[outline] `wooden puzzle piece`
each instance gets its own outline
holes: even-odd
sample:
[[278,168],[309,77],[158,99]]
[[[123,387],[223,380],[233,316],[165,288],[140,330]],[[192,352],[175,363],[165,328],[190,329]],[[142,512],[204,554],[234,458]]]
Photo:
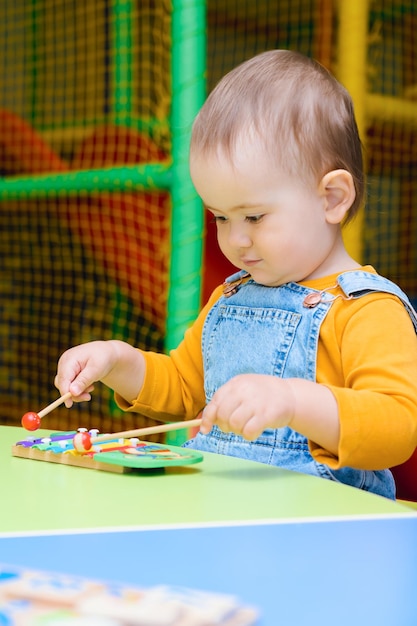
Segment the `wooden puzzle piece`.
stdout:
[[190,588],[162,585],[146,588],[114,582],[99,581],[77,576],[14,567],[0,564],[0,624],[18,626],[66,625],[79,623],[112,626],[191,626],[254,626],[258,621],[258,612],[254,608],[244,605],[233,595],[195,590]]

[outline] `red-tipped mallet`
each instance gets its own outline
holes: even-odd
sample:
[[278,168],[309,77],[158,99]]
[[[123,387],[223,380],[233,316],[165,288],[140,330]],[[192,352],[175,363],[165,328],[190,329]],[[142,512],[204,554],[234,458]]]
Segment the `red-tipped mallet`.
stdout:
[[197,419],[165,424],[120,432],[111,434],[106,434],[92,437],[89,432],[78,432],[73,439],[74,449],[81,453],[87,452],[91,449],[93,444],[109,441],[116,439],[137,437],[138,439],[142,436],[159,433],[196,427],[200,425],[202,421],[201,418],[197,418]]
[[42,418],[52,411],[71,397],[71,393],[68,392],[62,396],[40,411],[38,413],[34,412],[28,412],[22,416],[21,423],[24,428],[29,431],[33,431],[37,430],[40,426]]

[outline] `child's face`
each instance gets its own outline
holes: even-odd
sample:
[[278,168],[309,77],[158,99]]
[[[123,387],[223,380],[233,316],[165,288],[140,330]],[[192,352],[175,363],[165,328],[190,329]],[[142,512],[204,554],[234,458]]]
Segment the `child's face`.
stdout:
[[191,174],[196,190],[216,221],[219,246],[224,254],[235,267],[248,271],[256,282],[268,286],[276,286],[289,282],[317,278],[333,273],[334,258],[341,244],[340,227],[326,222],[325,197],[319,186],[313,187],[300,178],[290,177],[274,168],[267,157],[247,150],[240,152],[233,165],[226,156],[192,157],[190,161]]

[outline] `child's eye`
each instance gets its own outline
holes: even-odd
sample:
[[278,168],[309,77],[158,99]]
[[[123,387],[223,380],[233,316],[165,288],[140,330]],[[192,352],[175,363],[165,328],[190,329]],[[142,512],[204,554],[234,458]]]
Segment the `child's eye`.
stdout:
[[224,216],[219,216],[213,215],[211,221],[213,223],[222,223],[226,222],[227,218]]
[[245,220],[251,223],[258,223],[262,220],[263,216],[264,215],[256,215],[252,216],[246,216]]

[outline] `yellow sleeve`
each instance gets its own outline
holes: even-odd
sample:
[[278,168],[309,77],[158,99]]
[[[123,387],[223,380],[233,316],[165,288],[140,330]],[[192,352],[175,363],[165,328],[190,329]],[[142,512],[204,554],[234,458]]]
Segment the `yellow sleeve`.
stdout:
[[169,355],[142,351],[146,362],[146,373],[143,387],[137,398],[130,404],[120,396],[116,394],[115,398],[117,403],[123,410],[136,412],[149,417],[160,420],[174,421],[194,418],[205,406],[204,378],[201,341],[203,325],[209,310],[222,294],[222,287],[218,287],[214,292],[194,323],[185,333],[183,340],[177,348],[171,351]]
[[339,299],[334,303],[322,327],[317,364],[317,381],[329,387],[337,400],[340,422],[340,435],[338,459],[311,441],[310,448],[315,459],[335,469],[345,466],[374,470],[392,467],[407,460],[417,446],[417,337],[408,314],[398,299],[390,295],[377,293],[348,302]]

